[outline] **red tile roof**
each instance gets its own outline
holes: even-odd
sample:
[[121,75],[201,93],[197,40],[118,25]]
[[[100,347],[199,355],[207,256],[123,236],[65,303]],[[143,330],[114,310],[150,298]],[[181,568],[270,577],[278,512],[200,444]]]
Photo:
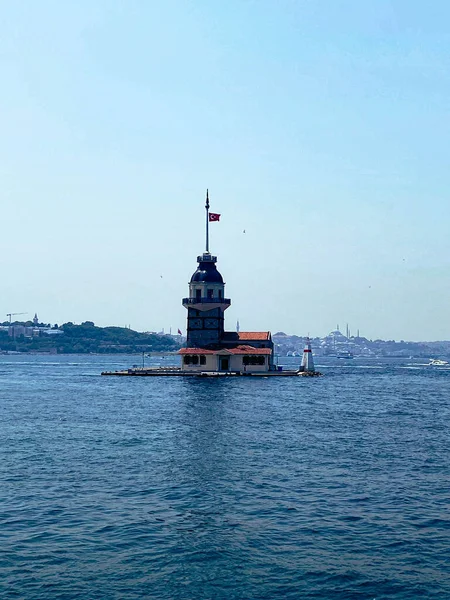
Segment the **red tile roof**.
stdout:
[[215,354],[217,353],[217,351],[199,348],[183,348],[178,351],[178,354],[184,355],[187,354],[208,355]]
[[178,353],[182,355],[190,354],[203,355],[213,355],[224,354],[243,355],[247,354],[256,355],[270,355],[272,351],[270,348],[255,348],[251,346],[247,345],[240,345],[234,348],[225,348],[218,350],[213,350],[198,348],[184,348],[180,349]]
[[269,348],[255,348],[251,346],[247,345],[241,345],[234,348],[228,350],[231,354],[240,355],[244,354],[261,355],[270,355],[273,351]]
[[271,332],[268,331],[264,332],[238,332],[238,336],[239,340],[245,341],[246,340],[269,340],[270,338],[270,333]]

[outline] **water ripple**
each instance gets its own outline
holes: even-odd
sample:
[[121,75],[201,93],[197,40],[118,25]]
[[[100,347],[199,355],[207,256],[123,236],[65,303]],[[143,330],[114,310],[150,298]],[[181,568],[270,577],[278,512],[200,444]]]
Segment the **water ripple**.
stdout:
[[326,364],[326,377],[315,380],[254,380],[106,379],[98,376],[99,371],[126,367],[129,357],[4,357],[0,357],[0,450],[0,598],[167,599],[329,598],[373,600],[450,597],[450,520],[448,516],[450,463],[448,370],[436,371],[416,363]]

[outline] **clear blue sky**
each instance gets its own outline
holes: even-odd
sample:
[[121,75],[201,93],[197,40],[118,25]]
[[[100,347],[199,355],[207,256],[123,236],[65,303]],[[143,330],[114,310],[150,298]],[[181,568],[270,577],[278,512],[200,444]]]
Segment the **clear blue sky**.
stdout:
[[371,338],[422,340],[450,339],[449,301],[450,219],[449,189],[450,3],[439,0],[429,3],[416,0],[256,0],[74,1],[25,0],[3,4],[0,28],[1,228],[0,232],[1,270],[0,321],[10,312],[27,311],[51,322],[94,320],[98,325],[129,325],[138,330],[185,329],[186,316],[180,302],[204,244],[204,192],[210,188],[212,210],[222,213],[221,222],[212,224],[211,243],[233,303],[227,314],[227,327],[232,330],[238,317],[244,330],[280,330],[299,334],[324,335],[338,323]]

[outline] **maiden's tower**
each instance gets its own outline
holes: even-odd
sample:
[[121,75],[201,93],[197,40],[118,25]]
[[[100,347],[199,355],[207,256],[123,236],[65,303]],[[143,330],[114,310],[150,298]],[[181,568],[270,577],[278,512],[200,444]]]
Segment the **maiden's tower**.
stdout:
[[[220,219],[220,214],[210,212],[209,196],[207,191],[206,200],[206,243],[205,252],[197,257],[198,265],[189,282],[189,295],[181,301],[187,312],[187,337],[186,346],[179,351],[181,358],[181,366],[137,367],[121,371],[103,372],[102,375],[132,376],[240,376],[290,376],[321,375],[314,370],[311,353],[309,361],[305,361],[298,370],[285,370],[275,365],[274,354],[274,345],[269,331],[253,332],[233,331],[225,331],[225,311],[231,304],[231,300],[225,296],[225,284],[222,276],[217,267],[217,257],[211,254],[209,248],[209,223]],[[311,352],[309,343],[304,352]]]
[[187,347],[179,351],[182,356],[182,369],[186,371],[234,372],[245,373],[271,371],[275,371],[273,345],[270,332],[227,332],[224,328],[224,312],[231,305],[231,300],[225,297],[225,284],[222,276],[216,267],[217,257],[209,252],[209,222],[220,220],[220,215],[210,212],[209,196],[207,191],[205,210],[206,210],[206,245],[205,252],[197,258],[198,266],[189,283],[189,296],[181,301],[188,311],[187,320]]

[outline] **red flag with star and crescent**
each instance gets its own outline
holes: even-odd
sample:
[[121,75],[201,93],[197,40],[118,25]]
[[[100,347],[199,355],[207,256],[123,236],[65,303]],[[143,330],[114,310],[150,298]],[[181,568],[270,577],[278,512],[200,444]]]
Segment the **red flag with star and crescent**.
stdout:
[[219,221],[221,215],[217,213],[209,213],[209,222],[212,222]]

